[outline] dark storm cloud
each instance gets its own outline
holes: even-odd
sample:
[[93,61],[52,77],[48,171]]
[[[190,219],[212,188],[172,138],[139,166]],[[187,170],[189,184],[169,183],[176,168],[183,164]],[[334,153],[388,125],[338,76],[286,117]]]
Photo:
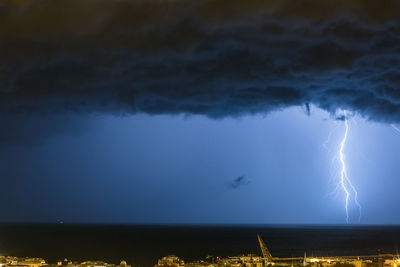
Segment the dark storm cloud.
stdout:
[[133,114],[137,112],[173,114],[177,113],[202,114],[211,117],[238,116],[244,114],[263,113],[295,105],[302,105],[308,113],[311,104],[333,113],[339,108],[347,109],[377,121],[400,122],[400,2],[396,0],[334,1],[224,1],[220,0],[196,1],[60,0],[20,1],[1,1],[0,6],[0,102],[0,110],[3,114],[36,113],[40,114],[65,111]]

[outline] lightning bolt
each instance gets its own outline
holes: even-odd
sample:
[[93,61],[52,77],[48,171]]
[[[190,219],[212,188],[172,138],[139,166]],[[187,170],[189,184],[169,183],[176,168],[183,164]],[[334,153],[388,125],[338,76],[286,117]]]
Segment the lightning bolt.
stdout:
[[345,193],[345,203],[346,219],[346,223],[349,223],[349,203],[351,195],[354,194],[354,201],[356,206],[357,206],[359,213],[359,222],[361,219],[361,206],[358,200],[358,193],[355,187],[351,181],[347,173],[347,169],[346,166],[344,149],[346,144],[349,131],[349,125],[347,119],[347,113],[345,109],[343,112],[344,116],[345,132],[342,140],[340,144],[339,153],[339,157],[341,165],[340,180],[340,185],[343,190]]

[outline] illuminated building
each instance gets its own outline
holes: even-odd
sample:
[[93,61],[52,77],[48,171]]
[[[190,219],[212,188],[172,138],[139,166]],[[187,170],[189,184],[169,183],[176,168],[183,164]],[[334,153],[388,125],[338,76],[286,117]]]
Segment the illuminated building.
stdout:
[[0,259],[1,265],[4,266],[11,266],[38,267],[45,265],[47,265],[44,259],[40,258],[17,257],[9,257],[11,256],[6,257],[2,256]]
[[168,256],[161,258],[163,259],[158,260],[158,264],[154,266],[176,267],[185,266],[184,261],[178,258],[178,257],[174,255],[170,255]]

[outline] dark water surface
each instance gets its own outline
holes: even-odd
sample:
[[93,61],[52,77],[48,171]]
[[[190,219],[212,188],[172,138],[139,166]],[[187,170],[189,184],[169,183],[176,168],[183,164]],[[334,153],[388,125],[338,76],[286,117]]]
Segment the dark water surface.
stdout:
[[16,224],[2,224],[0,228],[0,254],[5,255],[19,256],[42,257],[48,262],[54,263],[58,260],[67,258],[73,261],[100,260],[117,264],[122,260],[138,267],[149,267],[155,264],[158,258],[171,254],[177,255],[187,261],[202,259],[209,255],[224,257],[251,253],[260,254],[256,235],[260,234],[273,256],[285,257],[296,256],[302,256],[306,250],[308,255],[313,255],[317,256],[374,254],[378,252],[387,253],[397,253],[400,239],[400,227],[382,227],[308,226],[156,226],[134,225],[75,225],[57,224],[53,225],[39,224],[34,225]]

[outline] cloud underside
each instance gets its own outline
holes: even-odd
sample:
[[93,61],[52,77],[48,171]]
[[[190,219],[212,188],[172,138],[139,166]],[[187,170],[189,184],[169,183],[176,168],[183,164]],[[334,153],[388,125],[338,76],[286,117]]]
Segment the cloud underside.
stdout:
[[358,1],[249,1],[225,1],[219,0],[195,1],[61,0],[19,1],[3,1],[0,5],[0,76],[0,112],[4,114],[45,113],[65,112],[134,114],[138,112],[153,114],[200,114],[215,118],[268,112],[286,107],[311,104],[333,113],[339,108],[353,111],[372,120],[394,123],[400,122],[400,1],[385,1],[385,5],[374,0]]

